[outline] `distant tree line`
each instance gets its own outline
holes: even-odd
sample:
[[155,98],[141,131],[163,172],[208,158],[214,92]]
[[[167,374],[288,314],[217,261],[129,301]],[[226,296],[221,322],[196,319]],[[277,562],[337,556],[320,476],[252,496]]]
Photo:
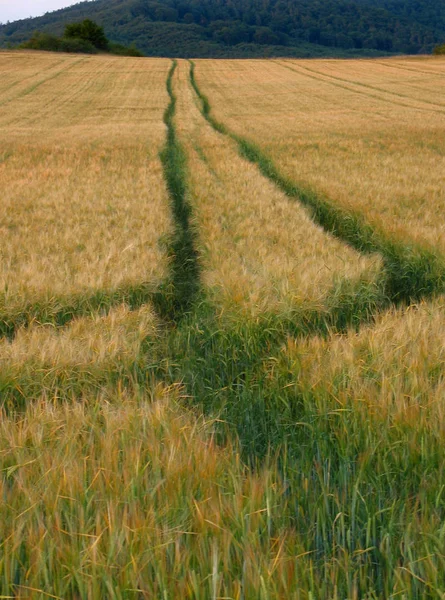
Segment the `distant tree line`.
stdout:
[[[445,38],[445,1],[430,0],[327,0],[97,0],[93,2],[81,2],[68,8],[33,19],[25,20],[0,26],[0,45],[19,43],[29,38],[36,26],[47,35],[61,35],[66,22],[88,19],[100,24],[109,38],[125,45],[134,42],[141,51],[148,55],[221,57],[274,56],[336,56],[369,55],[377,53],[430,53]],[[60,43],[64,48],[82,45],[90,51],[104,51],[92,42],[79,37],[79,31],[74,31],[72,36],[64,34]],[[57,43],[47,39],[43,43]]]
[[128,47],[118,44],[110,42],[105,35],[104,28],[88,18],[80,22],[66,25],[63,37],[58,37],[48,33],[36,31],[30,39],[20,45],[20,48],[27,49],[61,52],[95,54],[99,52],[105,52],[113,54],[129,56],[143,56],[143,54],[134,47]]
[[[390,52],[394,51],[412,53],[431,50],[437,41],[437,19],[426,17],[426,8],[422,25],[415,21],[410,21],[406,15],[398,16],[382,8],[374,7],[385,0],[198,0],[167,0],[161,1],[131,0],[123,4],[127,6],[119,26],[125,29],[127,37],[143,21],[195,24],[202,28],[202,35],[210,41],[231,46],[239,44],[281,45],[290,46],[300,43],[310,43],[346,49],[358,49],[367,48]],[[406,0],[407,4],[414,5],[414,0]]]

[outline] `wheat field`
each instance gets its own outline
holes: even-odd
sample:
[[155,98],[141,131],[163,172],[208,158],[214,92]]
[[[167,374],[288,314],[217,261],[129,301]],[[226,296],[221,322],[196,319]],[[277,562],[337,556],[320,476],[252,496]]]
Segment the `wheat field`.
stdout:
[[445,150],[443,133],[445,125],[445,102],[441,91],[445,69],[445,60],[427,60],[409,59],[400,59],[348,61],[324,60],[298,61],[198,61],[197,77],[204,93],[208,95],[216,118],[227,124],[234,131],[258,143],[290,178],[325,194],[341,206],[357,211],[390,236],[403,240],[411,240],[440,253],[445,253],[445,230],[436,215],[444,210],[445,196]]
[[445,103],[439,90],[445,74],[443,59],[313,60],[179,61],[7,51],[0,53],[0,225],[2,232],[0,332],[0,598],[58,599],[329,600],[444,599],[445,590],[444,528],[445,264],[442,260],[443,145]]
[[[322,306],[326,296],[336,282],[345,279],[357,280],[361,277],[371,280],[379,273],[379,257],[363,257],[341,242],[328,235],[313,223],[303,207],[290,201],[249,162],[240,158],[233,143],[210,127],[203,119],[193,95],[189,80],[189,64],[181,60],[177,73],[178,115],[178,131],[186,149],[189,164],[192,201],[198,222],[199,238],[204,246],[202,254],[206,258],[203,276],[205,285],[214,290],[216,300],[222,303],[222,309],[228,311],[239,305],[241,310],[252,313],[278,310],[285,311],[297,306]],[[286,229],[281,228],[285,221]]]
[[[165,274],[167,263],[161,235],[168,236],[172,226],[165,186],[158,154],[163,144],[162,114],[166,100],[165,80],[169,61],[156,61],[150,69],[141,69],[137,61],[128,61],[124,71],[120,71],[119,62],[112,58],[83,59],[67,56],[56,64],[52,55],[23,55],[23,70],[14,70],[17,85],[0,93],[0,127],[2,142],[0,169],[2,188],[1,220],[2,238],[0,285],[3,303],[10,305],[14,302],[22,305],[38,298],[46,301],[54,296],[94,293],[96,289],[112,289],[144,280],[156,284]],[[8,73],[17,62],[17,56],[2,53],[1,67]],[[29,74],[32,68],[40,73],[34,78]]]

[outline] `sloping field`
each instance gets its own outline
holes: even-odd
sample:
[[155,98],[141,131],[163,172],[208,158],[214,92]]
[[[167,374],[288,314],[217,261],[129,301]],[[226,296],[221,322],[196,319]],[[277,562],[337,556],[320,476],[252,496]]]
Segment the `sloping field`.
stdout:
[[234,142],[212,129],[200,113],[189,79],[189,63],[181,60],[175,81],[178,98],[177,119],[179,137],[186,150],[189,167],[191,200],[198,223],[198,237],[202,244],[203,283],[212,291],[214,301],[221,303],[227,311],[239,306],[248,312],[287,310],[293,308],[322,306],[335,284],[346,279],[358,281],[360,277],[371,281],[379,275],[380,264],[377,257],[364,257],[314,224],[305,209],[299,204],[291,201],[253,165],[239,156]]
[[144,281],[156,284],[165,276],[167,261],[160,242],[171,230],[168,200],[158,154],[164,142],[162,115],[167,99],[165,81],[169,61],[148,62],[147,69],[130,59],[124,63],[112,58],[83,58],[68,56],[55,61],[54,55],[2,53],[0,68],[9,74],[12,68],[18,84],[0,94],[0,178],[2,182],[2,199],[0,217],[2,240],[0,275],[1,303],[5,307],[63,296],[94,293],[98,288],[110,290]]
[[0,103],[2,107],[20,95],[26,95],[32,91],[35,87],[52,78],[57,76],[70,61],[69,57],[55,55],[45,56],[37,53],[24,55],[16,53],[2,53],[0,93]]
[[437,215],[443,213],[445,205],[445,103],[442,92],[445,72],[445,59],[430,60],[402,59],[347,61],[324,60],[298,61],[197,61],[196,78],[204,94],[208,96],[215,118],[224,123],[233,131],[259,145],[279,168],[280,172],[302,186],[315,189],[340,206],[359,213],[380,230],[400,241],[410,240],[445,255],[445,229]]
[[0,225],[2,232],[0,335],[0,598],[109,600],[140,599],[442,600],[445,596],[444,526],[445,268],[442,259],[441,217],[444,101],[434,87],[444,77],[442,60],[334,61],[178,61],[0,52]]

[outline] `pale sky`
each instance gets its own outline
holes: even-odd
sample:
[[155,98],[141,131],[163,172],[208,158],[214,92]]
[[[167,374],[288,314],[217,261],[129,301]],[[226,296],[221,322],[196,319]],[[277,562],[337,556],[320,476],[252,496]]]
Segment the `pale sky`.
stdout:
[[8,21],[14,21],[32,16],[33,17],[43,15],[44,13],[62,8],[78,3],[81,0],[0,0],[0,23],[5,23]]

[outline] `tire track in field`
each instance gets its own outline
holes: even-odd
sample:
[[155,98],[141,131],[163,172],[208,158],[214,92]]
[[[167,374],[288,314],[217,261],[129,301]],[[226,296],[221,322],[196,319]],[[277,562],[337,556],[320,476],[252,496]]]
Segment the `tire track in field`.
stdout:
[[[106,314],[113,308],[125,303],[132,311],[151,303],[164,316],[172,317],[175,308],[175,313],[194,297],[188,293],[198,287],[196,282],[183,281],[183,273],[197,272],[195,252],[186,238],[192,233],[187,213],[190,209],[185,201],[181,204],[183,198],[175,194],[175,215],[181,223],[172,239],[169,250],[174,264],[172,276],[165,282],[160,284],[155,281],[145,281],[119,286],[113,289],[94,289],[90,293],[86,292],[64,296],[58,295],[51,298],[27,302],[19,306],[8,307],[6,295],[0,295],[0,337],[13,340],[19,328],[26,328],[33,324],[51,325],[57,328],[65,327],[74,319],[100,313]],[[172,120],[174,115],[175,98],[170,95],[170,103],[163,118],[169,124],[167,142],[163,152],[169,177],[169,186],[175,189],[175,185],[184,185],[184,179],[179,178],[174,180],[174,167],[180,153]],[[172,93],[171,81],[174,71],[173,66],[167,81],[167,89]],[[182,261],[180,250],[186,246],[189,250],[189,255]],[[8,159],[10,155],[6,154],[4,160]]]
[[374,64],[377,64],[397,70],[402,70],[411,72],[419,74],[439,76],[440,77],[445,77],[445,73],[440,71],[432,70],[424,70],[420,69],[410,68],[405,65],[401,65],[400,63],[394,62],[389,63],[385,62],[378,61],[373,59]]
[[170,99],[169,104],[164,113],[164,120],[167,130],[166,144],[160,154],[175,224],[175,230],[169,242],[168,253],[170,257],[170,273],[165,281],[159,285],[147,282],[120,287],[114,290],[96,290],[89,296],[82,294],[66,297],[56,297],[48,301],[39,301],[27,304],[20,308],[0,309],[0,336],[13,340],[18,328],[27,327],[34,323],[49,324],[58,327],[64,327],[75,318],[88,316],[98,312],[108,313],[111,308],[126,303],[132,311],[151,302],[161,318],[168,322],[177,322],[192,309],[200,290],[200,268],[195,242],[196,234],[191,224],[192,211],[187,196],[186,171],[186,158],[177,136],[174,120],[176,109],[176,97],[173,90],[173,78],[177,64],[173,62],[167,78],[166,84]]
[[27,96],[32,93],[41,86],[48,82],[53,80],[57,78],[61,75],[72,69],[76,65],[83,62],[89,58],[81,58],[81,59],[74,61],[68,66],[64,69],[62,69],[54,74],[39,81],[24,90],[17,95],[4,101],[0,103],[0,106],[4,106],[12,102]]
[[[37,111],[33,106],[31,119],[27,113],[22,113],[19,117],[5,123],[4,126],[18,125],[24,121],[29,126],[37,123],[49,115],[60,113],[60,108],[80,97],[83,97],[89,89],[97,83],[98,78],[105,74],[110,63],[104,63],[99,70],[92,65],[90,79],[86,78],[80,82],[76,82],[69,88],[65,88],[63,94],[55,94],[50,101],[43,105],[39,104]],[[91,102],[87,99],[84,104],[89,107]],[[106,87],[103,81],[101,86]],[[66,69],[63,74],[68,73]],[[111,78],[114,73],[110,73]]]
[[[362,257],[348,246],[313,223],[306,207],[298,205],[259,172],[257,166],[239,157],[236,144],[225,136],[218,134],[203,117],[195,94],[190,83],[187,64],[181,63],[179,81],[181,97],[178,113],[178,127],[189,160],[190,189],[196,208],[204,248],[206,289],[209,299],[229,314],[235,314],[239,310],[248,319],[255,315],[260,319],[277,312],[292,312],[295,323],[302,315],[312,321],[316,314],[329,320],[332,316],[332,327],[340,327],[338,318],[333,318],[334,312],[341,313],[340,306],[355,304],[358,313],[359,300],[370,309],[372,304],[383,301],[381,288],[376,285],[375,271],[382,261]],[[280,225],[283,221],[287,223],[286,233],[280,237]]]
[[167,137],[165,146],[160,155],[164,170],[164,175],[170,199],[175,225],[175,230],[169,245],[169,255],[171,259],[171,271],[169,279],[162,285],[155,299],[155,307],[162,318],[176,322],[193,308],[201,289],[200,276],[201,271],[196,243],[197,234],[191,223],[192,209],[189,202],[186,178],[187,160],[185,152],[178,138],[174,119],[176,112],[176,97],[173,87],[173,79],[177,66],[177,62],[173,61],[167,79],[167,90],[170,98],[170,102],[164,113],[164,120],[167,130]]
[[405,245],[396,242],[365,220],[361,213],[346,210],[337,206],[333,201],[313,190],[303,188],[281,174],[278,168],[261,148],[249,140],[230,131],[227,126],[215,119],[211,113],[211,106],[207,97],[201,92],[195,77],[195,64],[190,61],[190,81],[200,101],[202,114],[216,131],[228,135],[237,142],[240,155],[258,165],[261,173],[272,181],[289,197],[299,201],[311,210],[312,219],[327,231],[364,254],[377,253],[382,256],[385,269],[384,282],[387,298],[395,305],[402,303],[409,303],[445,292],[445,258],[438,253],[434,253],[418,245],[409,243]]
[[75,318],[86,317],[98,312],[108,313],[114,307],[124,304],[128,305],[130,309],[134,310],[152,301],[157,292],[156,284],[148,282],[119,287],[113,290],[96,290],[89,296],[82,294],[65,297],[55,297],[48,301],[37,301],[33,303],[28,303],[22,307],[9,310],[5,306],[0,311],[0,338],[14,339],[17,329],[26,328],[32,324],[49,325],[56,327],[63,327]]
[[7,92],[17,86],[23,83],[29,79],[33,79],[35,77],[56,67],[61,64],[66,63],[69,59],[65,58],[65,59],[57,61],[57,62],[31,75],[29,75],[20,80],[14,82],[8,86],[4,88],[0,89],[0,94]]
[[[416,106],[395,100],[389,99],[377,94],[369,93],[359,89],[355,89],[347,85],[337,82],[337,79],[344,82],[348,81],[333,76],[322,74],[312,69],[298,65],[294,65],[293,67],[278,61],[273,61],[281,67],[300,74],[316,81],[325,83],[332,86],[349,91],[356,94],[363,95],[370,98],[376,99],[386,104],[395,105],[414,110],[438,114],[445,114],[445,110],[437,110],[420,106]],[[361,86],[366,88],[377,89],[365,84],[354,83],[353,85]],[[434,103],[422,100],[422,102],[436,106],[442,106]],[[392,92],[384,92],[389,95],[393,94]],[[399,94],[394,95],[399,96]]]
[[[348,79],[324,73],[315,69],[298,65],[298,67],[305,70],[320,76],[324,77],[349,84],[356,86],[362,87],[376,91],[410,100],[416,102],[427,104],[441,108],[445,108],[445,104],[433,102],[428,100],[414,98],[406,94],[401,93],[388,90],[372,85],[350,80]],[[445,111],[438,110],[437,113],[444,113]],[[280,62],[276,61],[281,66],[285,66]]]
[[[51,324],[59,329],[67,325],[75,318],[92,316],[98,313],[108,313],[112,307],[126,304],[131,312],[149,302],[158,314],[165,326],[166,340],[152,347],[153,340],[147,339],[141,349],[142,356],[147,360],[147,367],[142,369],[138,361],[125,372],[105,372],[102,379],[106,382],[114,381],[115,385],[145,385],[152,375],[156,381],[161,366],[153,365],[153,351],[160,362],[169,364],[169,358],[176,358],[178,351],[175,344],[175,328],[192,309],[200,290],[200,270],[195,243],[195,234],[191,222],[191,208],[187,198],[186,169],[186,156],[178,139],[174,122],[176,111],[176,98],[173,88],[173,77],[178,64],[174,60],[168,74],[166,85],[170,100],[163,117],[166,128],[166,143],[160,154],[176,227],[169,244],[170,264],[170,274],[165,282],[157,287],[153,284],[145,283],[120,288],[111,292],[97,290],[89,297],[82,296],[60,299],[55,298],[48,303],[38,303],[30,304],[16,314],[0,314],[0,336],[13,340],[19,328],[37,324]],[[65,379],[69,380],[68,390],[74,391],[78,383],[77,393],[83,393],[89,384],[101,386],[101,380],[90,376],[88,369],[74,367],[63,373],[61,382],[55,379],[55,385],[64,385]],[[3,390],[8,396],[8,406],[16,410],[26,405],[26,397],[15,379],[2,381]]]
[[[107,312],[113,307],[126,302],[133,310],[151,301],[163,319],[178,321],[191,310],[198,297],[201,288],[199,259],[196,247],[196,233],[191,225],[192,210],[188,201],[185,173],[187,164],[184,153],[177,137],[174,121],[176,102],[172,84],[177,63],[173,63],[166,82],[170,101],[163,118],[167,128],[167,141],[161,156],[177,228],[170,242],[171,274],[160,287],[148,281],[112,290],[96,290],[89,296],[58,297],[46,302],[29,303],[19,310],[0,309],[0,336],[13,339],[18,328],[26,327],[35,322],[63,327],[76,317],[87,316],[97,311]],[[257,165],[260,171],[291,198],[298,200],[310,208],[314,221],[326,230],[363,253],[377,252],[383,255],[386,267],[390,275],[386,290],[393,302],[408,301],[425,297],[442,290],[444,286],[444,267],[440,258],[421,249],[397,246],[376,231],[358,214],[348,213],[337,207],[327,199],[302,189],[283,177],[275,166],[254,144],[230,132],[225,125],[216,121],[212,115],[209,102],[199,89],[194,76],[194,66],[192,62],[190,76],[191,84],[199,100],[203,116],[215,130],[231,137],[237,142],[241,155]],[[326,314],[306,314],[298,330],[319,331],[326,327]],[[334,326],[334,322],[339,320],[338,313],[329,326]]]

